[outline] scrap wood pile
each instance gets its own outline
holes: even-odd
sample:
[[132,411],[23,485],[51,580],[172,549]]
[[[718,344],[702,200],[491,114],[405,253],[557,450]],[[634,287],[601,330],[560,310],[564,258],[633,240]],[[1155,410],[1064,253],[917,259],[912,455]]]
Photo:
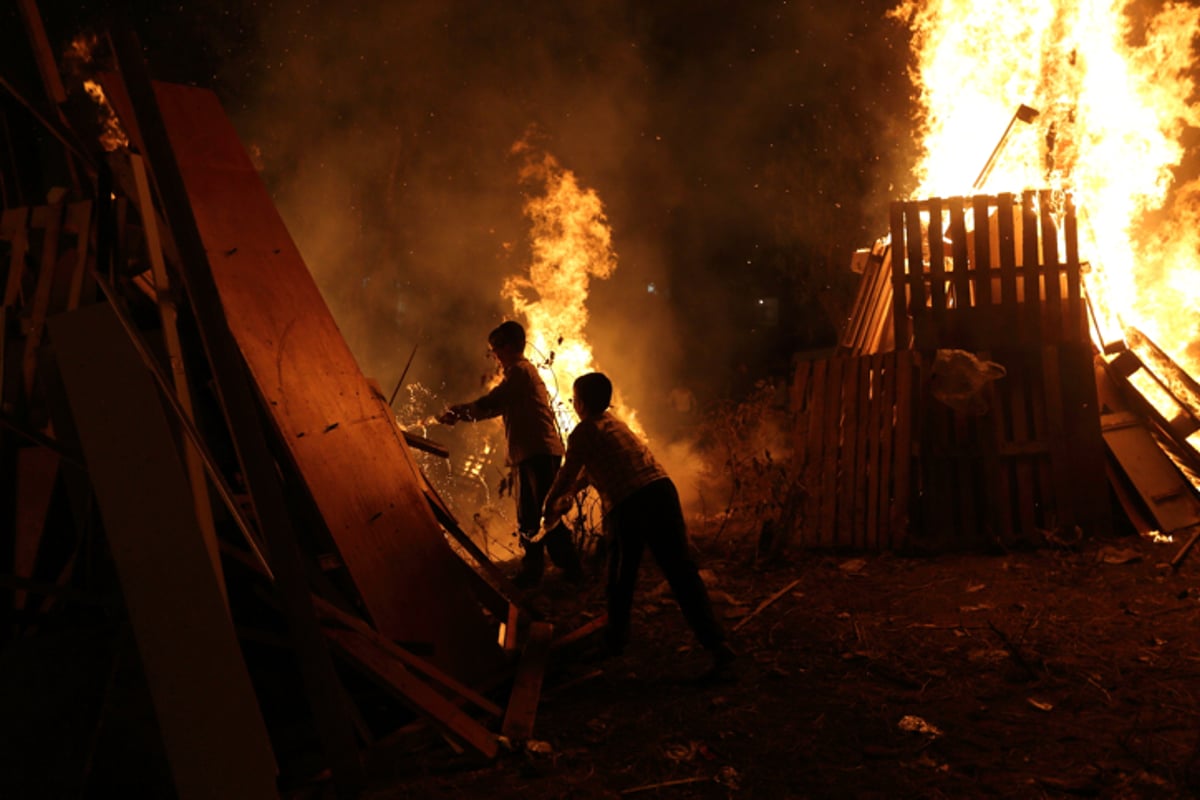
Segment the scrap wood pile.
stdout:
[[[53,143],[47,165],[0,162],[7,189],[0,225],[0,284],[3,288],[0,455],[3,614],[0,660],[6,690],[3,794],[17,797],[153,795],[266,797],[316,777],[330,779],[341,797],[362,789],[372,764],[432,740],[479,759],[495,757],[501,742],[531,737],[552,629],[526,612],[503,573],[468,539],[414,462],[409,445],[427,446],[399,428],[387,400],[360,372],[217,97],[206,90],[151,81],[132,34],[112,39],[116,70],[101,81],[130,145],[107,152],[76,131],[60,102],[42,103],[5,80],[5,136]],[[49,98],[66,97],[32,2],[23,5]],[[65,176],[58,189],[38,184],[41,174]]]
[[1200,386],[1146,337],[1134,329],[1115,334],[1079,254],[1076,209],[1050,191],[894,202],[889,237],[856,254],[851,266],[862,278],[835,358],[797,363],[791,405],[797,421],[793,439],[806,496],[798,535],[803,545],[868,549],[962,549],[1072,541],[1112,530],[1110,487],[1136,529],[1186,537],[1181,559],[1200,524],[1200,504],[1196,491],[1200,455],[1190,438],[1200,427]]

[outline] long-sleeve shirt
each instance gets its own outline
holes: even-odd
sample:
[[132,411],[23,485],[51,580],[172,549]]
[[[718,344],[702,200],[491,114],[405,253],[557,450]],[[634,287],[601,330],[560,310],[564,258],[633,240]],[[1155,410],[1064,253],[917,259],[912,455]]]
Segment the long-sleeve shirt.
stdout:
[[547,496],[546,505],[547,509],[559,498],[590,485],[599,493],[603,513],[607,514],[617,504],[651,482],[668,477],[667,473],[655,458],[647,446],[624,422],[606,412],[598,416],[581,421],[569,436],[564,462]]
[[503,420],[508,451],[507,457],[510,464],[515,465],[537,455],[563,455],[564,449],[545,385],[533,364],[522,358],[505,369],[502,381],[486,394],[466,405],[467,419],[478,420],[500,416]]

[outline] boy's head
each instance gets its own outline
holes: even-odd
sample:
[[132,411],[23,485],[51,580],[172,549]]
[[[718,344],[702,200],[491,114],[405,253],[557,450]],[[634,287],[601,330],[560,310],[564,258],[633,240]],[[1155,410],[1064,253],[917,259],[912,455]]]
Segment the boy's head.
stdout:
[[581,419],[598,416],[610,406],[613,390],[612,384],[608,377],[601,373],[588,373],[576,379],[573,385],[575,410]]
[[491,331],[488,337],[489,345],[503,366],[507,366],[523,356],[526,342],[525,330],[519,323],[510,320],[504,322]]

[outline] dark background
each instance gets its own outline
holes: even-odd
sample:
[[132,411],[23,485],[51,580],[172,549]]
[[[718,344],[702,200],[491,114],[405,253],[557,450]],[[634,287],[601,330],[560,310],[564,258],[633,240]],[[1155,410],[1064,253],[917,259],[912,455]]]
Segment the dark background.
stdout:
[[[485,333],[511,309],[499,295],[502,280],[528,266],[528,226],[513,144],[528,137],[604,201],[619,266],[609,281],[593,282],[588,303],[597,362],[651,421],[671,388],[687,389],[703,403],[738,395],[763,376],[785,374],[793,352],[831,346],[853,294],[850,254],[886,232],[886,205],[903,192],[913,157],[907,32],[886,15],[891,0],[863,0],[836,6],[823,2],[571,2],[315,3],[290,0],[228,4],[140,3],[114,13],[111,3],[40,2],[52,46],[60,53],[78,33],[131,24],[143,41],[152,74],[159,79],[209,87],[217,92],[253,155],[364,371],[390,390],[415,344],[419,349],[408,378],[448,401],[474,391],[482,371]],[[7,7],[1,19],[9,80],[38,92],[17,12]]]

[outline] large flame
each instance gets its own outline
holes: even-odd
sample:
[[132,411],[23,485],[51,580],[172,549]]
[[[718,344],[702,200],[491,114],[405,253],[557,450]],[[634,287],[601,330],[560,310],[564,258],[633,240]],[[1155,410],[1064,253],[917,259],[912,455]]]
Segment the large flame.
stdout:
[[[597,369],[585,329],[589,320],[587,301],[591,279],[608,279],[617,267],[610,228],[600,198],[594,190],[581,187],[573,173],[563,168],[553,156],[521,141],[513,149],[525,158],[521,176],[522,184],[534,187],[523,209],[531,224],[532,255],[528,275],[510,277],[504,284],[503,295],[512,302],[514,313],[526,321],[529,356],[541,369],[549,387],[561,431],[565,436],[577,422],[569,403],[571,387],[576,377]],[[631,409],[623,409],[622,416],[632,426],[637,426]]]
[[[1168,2],[1155,13],[1138,16],[1133,5],[1117,0],[1013,0],[985,4],[967,0],[909,0],[892,12],[911,26],[917,63],[914,75],[925,117],[917,133],[921,154],[916,172],[919,197],[1009,191],[1046,187],[1071,193],[1082,214],[1080,256],[1094,267],[1089,280],[1105,279],[1105,289],[1124,325],[1140,328],[1190,372],[1200,375],[1200,180],[1177,174],[1186,152],[1181,142],[1188,128],[1200,127],[1200,104],[1196,97],[1195,51],[1200,30],[1200,8]],[[982,173],[1003,132],[1012,126],[990,172]],[[1037,110],[1037,115],[1014,115],[1022,104]]]

